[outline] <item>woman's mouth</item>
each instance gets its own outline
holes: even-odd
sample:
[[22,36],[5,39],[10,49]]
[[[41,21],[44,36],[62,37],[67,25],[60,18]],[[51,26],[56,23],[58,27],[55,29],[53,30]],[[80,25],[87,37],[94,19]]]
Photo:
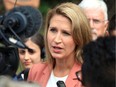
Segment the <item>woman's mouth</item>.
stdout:
[[51,47],[53,48],[53,52],[58,53],[60,53],[62,49],[63,48],[56,46]]

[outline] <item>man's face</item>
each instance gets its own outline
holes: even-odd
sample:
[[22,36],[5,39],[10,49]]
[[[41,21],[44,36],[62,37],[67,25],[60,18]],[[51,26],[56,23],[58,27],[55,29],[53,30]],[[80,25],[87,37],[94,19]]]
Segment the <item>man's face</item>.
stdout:
[[108,25],[108,21],[106,20],[105,19],[103,11],[100,9],[85,9],[84,11],[90,23],[90,26],[92,30],[93,41],[94,40],[98,37],[100,36],[104,36],[105,33],[107,29]]

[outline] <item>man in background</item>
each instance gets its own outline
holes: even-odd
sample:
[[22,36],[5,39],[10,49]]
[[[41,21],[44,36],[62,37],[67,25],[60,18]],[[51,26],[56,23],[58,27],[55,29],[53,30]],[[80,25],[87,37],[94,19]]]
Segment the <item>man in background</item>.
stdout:
[[82,2],[80,2],[79,6],[83,9],[89,21],[91,29],[92,29],[92,33],[93,39],[94,41],[97,37],[101,36],[105,36],[109,33],[107,32],[108,24],[108,16],[106,3],[102,0],[82,0]]

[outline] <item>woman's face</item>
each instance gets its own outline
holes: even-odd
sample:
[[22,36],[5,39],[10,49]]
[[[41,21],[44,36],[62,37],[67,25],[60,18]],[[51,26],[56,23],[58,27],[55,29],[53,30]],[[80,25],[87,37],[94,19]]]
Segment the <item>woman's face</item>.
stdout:
[[66,18],[66,17],[59,15],[55,15],[51,18],[50,23],[50,24],[48,28],[47,39],[48,43],[48,47],[50,52],[53,57],[53,58],[58,59],[70,58],[72,55],[74,58],[74,53],[75,45],[71,32],[71,24],[69,20],[69,19]]
[[40,53],[41,55],[41,52],[39,46],[35,44],[35,43],[30,40],[29,40],[25,43],[27,47],[28,46],[30,49],[31,50],[25,49],[20,49],[19,47],[19,55],[21,63],[24,65],[24,68],[31,68],[32,65],[39,62],[41,57]]

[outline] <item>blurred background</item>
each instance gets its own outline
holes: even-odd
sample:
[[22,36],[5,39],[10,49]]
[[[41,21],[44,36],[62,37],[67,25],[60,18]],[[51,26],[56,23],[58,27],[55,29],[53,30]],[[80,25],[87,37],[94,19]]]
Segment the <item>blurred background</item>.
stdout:
[[[52,8],[58,4],[62,3],[63,2],[72,2],[77,4],[81,2],[83,0],[41,0],[40,7],[39,8],[42,13],[43,17],[45,18],[47,11]],[[116,14],[116,1],[114,0],[104,0],[107,5],[108,9],[108,19],[110,19],[115,12]]]
[[[82,0],[40,0],[40,4],[38,8],[42,12],[43,17],[45,21],[45,17],[46,17],[46,15],[49,9],[53,8],[55,6],[58,4],[62,3],[62,2],[72,2],[77,4],[80,3]],[[109,16],[109,20],[114,13],[116,13],[116,1],[115,0],[104,0],[106,3],[108,8],[108,16]],[[4,8],[3,0],[0,0],[0,15],[2,15],[5,12],[5,8]],[[43,32],[43,29],[42,29],[42,32]],[[43,23],[44,24],[44,23]],[[43,28],[43,27],[42,27]]]
[[[44,28],[44,24],[46,15],[48,11],[49,10],[59,4],[65,2],[72,2],[77,4],[81,2],[83,0],[41,0],[40,3],[39,7],[38,8],[42,14],[43,16],[43,24],[41,29],[40,32],[41,33],[43,34]],[[116,1],[114,0],[103,0],[106,2],[108,9],[108,19],[110,19],[115,12],[116,14]],[[3,0],[0,0],[0,15],[3,15],[6,11],[5,12],[5,7],[3,3]],[[20,70],[21,69],[17,70],[20,71]],[[21,65],[20,67],[22,67]]]

